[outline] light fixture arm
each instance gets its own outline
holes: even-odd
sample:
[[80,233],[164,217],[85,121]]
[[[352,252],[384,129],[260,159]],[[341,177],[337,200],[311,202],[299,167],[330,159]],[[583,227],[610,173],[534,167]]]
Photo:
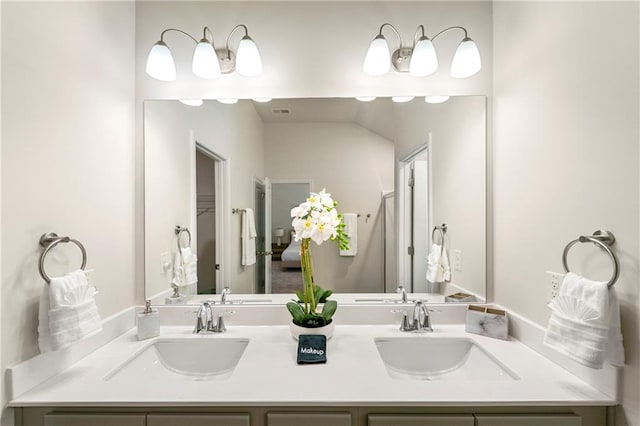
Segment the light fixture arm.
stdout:
[[[204,39],[208,41],[210,40],[210,42],[213,46],[214,44],[214,38],[212,32],[209,28],[208,26],[205,26],[203,30],[203,39]],[[207,36],[207,32],[210,36],[210,38],[208,37]]]
[[431,38],[432,41],[436,39],[437,37],[446,32],[457,29],[464,31],[464,37],[465,39],[468,38],[468,34],[466,28],[459,26],[453,26],[442,30],[435,35]]
[[403,43],[402,38],[399,32],[392,24],[388,23],[385,23],[381,25],[378,36],[382,36],[382,32],[384,27],[387,26],[391,28],[398,38],[400,42],[400,48],[404,47],[403,46]]
[[[417,42],[420,38],[424,38],[425,36],[425,32],[424,27],[423,25],[419,25],[416,30],[414,34],[413,43],[413,48],[415,48]],[[421,36],[418,36],[419,31],[421,32]]]
[[245,24],[238,24],[232,29],[227,38],[226,42],[226,46],[225,48],[227,52],[227,59],[230,60],[231,58],[231,51],[229,47],[229,43],[232,36],[238,29],[242,28],[245,32],[245,36],[248,36],[248,30]]
[[178,32],[183,34],[190,38],[191,39],[197,44],[198,42],[195,38],[186,32],[179,29],[171,28],[167,29],[165,29],[161,34],[160,41],[164,43],[164,40],[163,40],[165,33],[172,31]]

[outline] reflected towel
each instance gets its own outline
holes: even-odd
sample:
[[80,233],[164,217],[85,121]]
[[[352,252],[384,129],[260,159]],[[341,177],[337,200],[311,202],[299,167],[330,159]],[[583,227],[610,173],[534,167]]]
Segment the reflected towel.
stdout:
[[544,338],[544,344],[560,352],[579,363],[595,369],[601,369],[605,360],[613,365],[620,366],[624,365],[624,352],[620,327],[620,316],[619,305],[614,287],[608,288],[605,282],[589,280],[576,274],[570,272],[565,275],[558,296],[548,305],[552,312]]
[[51,282],[45,286],[41,295],[39,308],[38,341],[41,352],[62,349],[81,339],[94,334],[102,330],[102,325],[94,297],[97,292],[94,286],[89,286],[85,271],[78,270],[61,277],[51,278]]
[[449,282],[451,279],[451,274],[447,248],[437,244],[433,244],[427,259],[428,263],[426,277],[429,282],[436,283]]
[[256,237],[257,235],[255,226],[254,213],[252,208],[245,208],[242,215],[241,234],[241,264],[245,266],[256,264]]
[[198,279],[197,272],[197,256],[192,251],[190,247],[180,248],[180,253],[176,253],[174,260],[172,284],[179,287],[191,286],[197,284]]
[[344,213],[343,216],[343,222],[345,225],[344,232],[348,235],[349,239],[349,250],[340,250],[340,256],[356,256],[358,251],[358,217],[356,213]]

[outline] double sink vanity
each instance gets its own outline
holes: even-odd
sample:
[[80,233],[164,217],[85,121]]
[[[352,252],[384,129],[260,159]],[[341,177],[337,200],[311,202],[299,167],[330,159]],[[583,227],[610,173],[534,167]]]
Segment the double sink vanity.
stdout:
[[[406,310],[410,314],[415,304],[410,303],[342,304],[337,312],[335,333],[327,343],[327,364],[297,365],[297,342],[291,337],[286,309],[280,305],[233,304],[235,313],[227,321],[227,329],[224,333],[194,334],[195,306],[159,306],[162,325],[160,337],[137,341],[132,309],[106,321],[104,334],[113,334],[113,339],[80,356],[69,348],[64,354],[46,353],[10,369],[9,382],[15,391],[9,406],[15,407],[19,425],[172,425],[279,426],[298,425],[382,426],[427,425],[445,426],[558,425],[606,425],[607,407],[616,405],[615,399],[514,338],[501,340],[464,332],[465,304],[430,304],[432,332],[401,332],[398,311]],[[41,373],[54,363],[54,359],[80,357],[67,368]],[[229,307],[213,304],[215,314]],[[37,369],[45,379],[36,384]],[[34,386],[20,385],[31,380]]]

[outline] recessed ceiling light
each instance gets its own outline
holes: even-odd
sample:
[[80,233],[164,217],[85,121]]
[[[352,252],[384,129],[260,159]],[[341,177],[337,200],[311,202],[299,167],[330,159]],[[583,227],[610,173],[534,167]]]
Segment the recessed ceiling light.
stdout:
[[185,105],[197,107],[195,106],[202,106],[203,104],[203,100],[201,99],[181,99],[178,101]]
[[369,102],[374,100],[377,98],[374,96],[357,96],[355,99],[362,102]]
[[450,96],[438,95],[434,95],[432,96],[425,96],[425,102],[432,104],[436,104],[445,102],[449,100]]
[[393,96],[392,99],[393,102],[399,103],[403,103],[408,102],[414,99],[416,97],[412,96]]

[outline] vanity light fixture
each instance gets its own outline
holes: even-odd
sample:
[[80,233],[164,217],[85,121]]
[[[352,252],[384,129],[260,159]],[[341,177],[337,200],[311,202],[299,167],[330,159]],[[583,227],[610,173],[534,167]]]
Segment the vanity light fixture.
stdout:
[[426,103],[435,104],[446,102],[448,99],[449,101],[450,96],[440,95],[433,95],[429,96],[425,96],[425,101]]
[[392,99],[393,102],[400,103],[405,103],[410,101],[414,99],[416,97],[412,96],[393,96]]
[[[176,65],[170,50],[164,41],[164,37],[167,32],[178,32],[190,38],[196,44],[193,55],[192,64],[192,73],[204,79],[213,79],[218,77],[222,74],[228,74],[236,71],[242,76],[253,77],[261,74],[263,69],[260,55],[257,47],[249,35],[246,25],[240,24],[233,28],[227,38],[225,48],[221,49],[215,49],[212,32],[208,27],[204,27],[202,39],[198,40],[186,32],[179,29],[170,28],[162,31],[159,41],[154,44],[149,53],[146,64],[146,73],[153,78],[163,81],[176,81]],[[236,54],[230,49],[229,44],[232,35],[239,29],[243,29],[245,34],[240,41]]]
[[[425,34],[423,25],[419,25],[414,34],[413,47],[405,47],[399,32],[392,24],[386,23],[381,26],[378,34],[372,41],[366,54],[363,66],[363,71],[370,76],[380,76],[386,74],[392,67],[399,72],[406,72],[415,77],[423,77],[433,74],[438,68],[438,60],[433,41],[438,37],[446,32],[454,30],[460,30],[464,31],[464,37],[457,48],[452,61],[450,75],[455,78],[465,78],[473,76],[481,70],[481,57],[477,46],[473,40],[468,37],[467,30],[460,26],[453,26],[440,31],[430,39]],[[400,47],[390,55],[388,44],[382,32],[385,27],[391,28],[400,41]]]
[[377,98],[374,96],[357,96],[355,99],[362,102],[369,102],[374,100]]
[[217,101],[224,104],[235,104],[237,103],[239,99],[237,98],[218,98]]
[[189,106],[198,107],[203,105],[203,100],[201,99],[181,99],[178,101],[185,105]]
[[267,103],[273,100],[271,99],[273,98],[269,98],[263,97],[265,98],[253,98],[253,101],[260,103]]

